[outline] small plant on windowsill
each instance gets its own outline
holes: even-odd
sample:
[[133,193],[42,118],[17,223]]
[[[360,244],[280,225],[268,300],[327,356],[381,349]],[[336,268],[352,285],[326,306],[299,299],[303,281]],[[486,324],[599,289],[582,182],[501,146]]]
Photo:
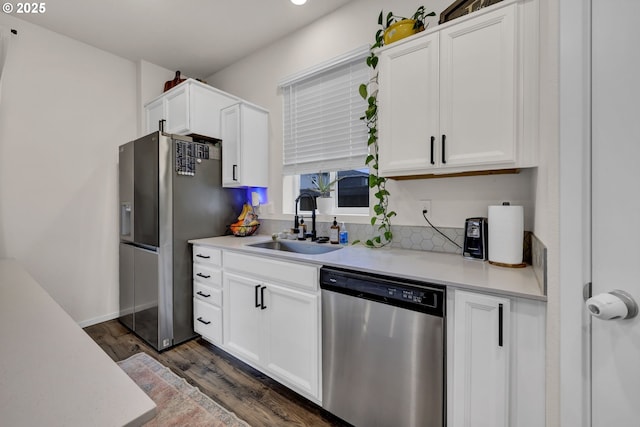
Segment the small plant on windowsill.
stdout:
[[313,178],[312,176],[311,182],[313,186],[313,191],[317,192],[319,197],[324,198],[329,198],[334,190],[334,186],[341,178],[337,178],[332,181],[327,173],[318,172]]
[[[395,23],[407,19],[394,15],[391,11],[387,14],[385,22],[382,10],[378,18],[378,24],[382,27],[375,33],[375,41],[370,48],[370,54],[366,59],[366,64],[372,70],[370,80],[359,86],[359,93],[367,103],[365,114],[361,118],[367,126],[369,154],[366,159],[366,163],[370,170],[369,181],[369,188],[375,189],[374,197],[378,200],[373,207],[374,214],[371,219],[371,226],[378,224],[378,234],[362,243],[367,247],[376,248],[383,247],[391,243],[393,236],[391,228],[391,218],[396,216],[396,212],[389,209],[389,198],[390,194],[386,187],[387,178],[379,176],[378,117],[377,99],[378,91],[378,72],[376,68],[379,60],[375,50],[385,45],[385,32]],[[414,33],[423,30],[427,25],[425,18],[429,16],[435,16],[434,12],[426,13],[424,6],[420,6],[411,18],[415,21],[413,27]],[[356,240],[354,244],[361,242]]]

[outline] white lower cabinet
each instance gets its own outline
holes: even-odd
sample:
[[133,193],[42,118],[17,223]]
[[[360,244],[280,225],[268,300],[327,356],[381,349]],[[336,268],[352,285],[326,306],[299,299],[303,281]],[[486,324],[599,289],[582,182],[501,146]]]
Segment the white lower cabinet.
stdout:
[[262,283],[256,280],[230,273],[225,273],[223,280],[224,306],[224,347],[247,362],[251,362],[255,364],[263,364],[261,357],[262,351],[261,337],[263,324],[261,320],[263,316],[258,300]]
[[212,343],[220,344],[222,341],[222,312],[220,308],[196,299],[194,302],[194,331],[199,334]]
[[222,287],[223,337],[221,348],[317,403],[321,403],[320,368],[320,294],[318,284],[318,267],[224,251]]
[[544,375],[545,371],[545,306],[543,302],[516,298],[511,298],[451,289],[448,293],[447,314],[448,357],[447,426],[452,427],[543,427],[545,423]]
[[194,331],[209,341],[218,345],[222,343],[222,285],[221,250],[203,246],[193,245],[193,295]]
[[319,296],[273,284],[267,284],[264,298],[267,308],[263,311],[265,332],[263,335],[264,339],[265,364],[269,370],[280,378],[315,397],[319,397],[320,354],[319,341]]
[[508,410],[507,406],[509,350],[510,340],[505,340],[509,330],[510,303],[509,299],[460,291],[455,291],[455,298],[453,340],[453,376],[450,381],[452,391],[450,403],[456,407],[448,426],[475,426],[508,427]]

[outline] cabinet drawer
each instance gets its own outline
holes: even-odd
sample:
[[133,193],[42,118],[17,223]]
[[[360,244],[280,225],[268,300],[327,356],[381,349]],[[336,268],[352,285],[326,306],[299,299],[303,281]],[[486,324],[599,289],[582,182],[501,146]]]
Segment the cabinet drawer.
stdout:
[[221,266],[221,250],[216,248],[206,246],[198,245],[193,245],[193,263],[205,263],[217,266]]
[[195,332],[201,335],[207,340],[217,344],[222,344],[222,313],[221,309],[194,298],[194,328]]
[[200,282],[206,285],[221,289],[222,285],[222,277],[221,270],[206,265],[195,263],[193,266],[193,277],[194,281]]
[[224,271],[233,270],[242,274],[254,276],[261,280],[266,280],[289,285],[296,288],[314,291],[318,289],[319,283],[318,273],[319,267],[311,265],[301,264],[289,261],[282,261],[269,258],[240,254],[232,252],[224,252]]
[[207,286],[197,281],[194,281],[194,298],[195,298],[204,302],[215,305],[219,307],[222,305],[222,290]]

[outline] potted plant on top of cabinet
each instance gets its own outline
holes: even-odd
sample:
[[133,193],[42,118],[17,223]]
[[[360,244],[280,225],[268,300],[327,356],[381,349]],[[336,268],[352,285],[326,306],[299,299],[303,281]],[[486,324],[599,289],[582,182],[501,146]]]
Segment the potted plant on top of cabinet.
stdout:
[[382,10],[378,18],[378,24],[383,27],[377,31],[376,38],[376,46],[381,41],[386,45],[422,31],[426,28],[425,18],[429,16],[435,16],[435,12],[425,13],[425,6],[420,6],[410,18],[395,15],[390,11],[386,16],[386,20],[383,20],[384,15]]

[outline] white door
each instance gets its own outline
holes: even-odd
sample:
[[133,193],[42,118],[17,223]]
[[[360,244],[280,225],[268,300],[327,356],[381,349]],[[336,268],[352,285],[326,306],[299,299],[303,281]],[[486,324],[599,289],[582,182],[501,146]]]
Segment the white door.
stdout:
[[[637,231],[640,214],[640,50],[637,45],[640,40],[640,2],[636,0],[592,0],[592,236],[592,279],[594,295],[620,288],[632,295],[636,301],[640,301],[640,267]],[[592,427],[628,427],[640,425],[640,316],[630,320],[592,320]]]
[[506,163],[515,163],[516,119],[516,39],[516,4],[508,6],[445,29],[440,32],[440,131],[441,167]]
[[510,313],[510,299],[456,290],[453,314],[453,361],[452,374],[449,380],[452,388],[448,405],[449,426],[505,427],[509,425],[508,397],[509,393]]
[[239,275],[224,273],[223,280],[223,336],[224,348],[254,363],[262,363],[262,334],[263,328],[262,321],[263,317],[260,302],[264,294],[262,282],[247,278]]
[[320,329],[319,320],[319,296],[309,293],[271,284],[266,284],[265,303],[267,307],[264,312],[265,340],[265,362],[270,371],[287,383],[319,399],[319,333]]
[[182,86],[182,87],[166,96],[166,123],[165,132],[169,133],[182,134],[189,132],[190,126],[189,93],[187,84]]
[[438,69],[439,41],[438,32],[417,39],[386,51],[380,57],[379,75],[380,155],[380,171],[383,175],[388,176],[425,173],[426,170],[434,167],[439,163],[437,159],[437,142],[439,138],[439,116]]
[[240,157],[239,153],[240,141],[240,104],[223,109],[220,114],[221,119],[221,132],[223,143],[223,154],[222,177],[223,186],[228,187],[235,187],[241,185],[239,176],[240,172],[239,169],[242,165],[239,165]]

